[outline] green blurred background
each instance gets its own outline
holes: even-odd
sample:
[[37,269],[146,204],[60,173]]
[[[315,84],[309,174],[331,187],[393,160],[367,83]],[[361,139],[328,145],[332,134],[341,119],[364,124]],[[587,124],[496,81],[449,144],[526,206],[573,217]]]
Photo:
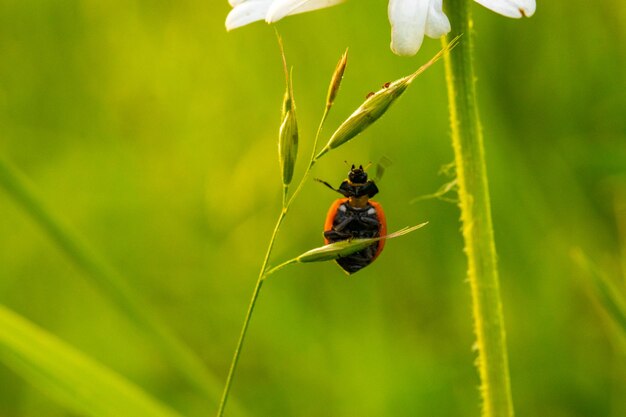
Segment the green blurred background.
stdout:
[[[0,9],[0,154],[21,169],[49,206],[113,264],[221,381],[225,376],[271,230],[279,211],[281,190],[276,148],[283,83],[280,59],[273,30],[261,22],[226,34],[223,21],[230,8],[226,1],[4,1]],[[626,416],[626,359],[622,342],[570,256],[573,248],[580,247],[624,288],[626,229],[626,4],[621,0],[540,2],[535,17],[519,21],[506,19],[475,5],[478,88],[485,138],[515,405],[518,416],[589,417]],[[257,306],[231,394],[254,416],[477,416],[479,399],[469,295],[457,206],[436,199],[408,204],[415,197],[433,192],[450,179],[438,171],[452,160],[442,62],[425,72],[384,118],[356,140],[323,158],[313,174],[337,185],[347,174],[343,160],[362,164],[386,156],[394,161],[382,180],[379,201],[385,206],[391,230],[429,220],[428,227],[389,244],[377,263],[348,279],[333,263],[286,268],[268,280]],[[153,345],[84,276],[10,197],[0,190],[0,301],[189,416],[213,415],[215,402],[197,397]],[[343,49],[350,47],[349,67],[322,141],[373,89],[413,71],[441,47],[439,41],[427,39],[417,57],[403,58],[390,54],[386,0],[361,0],[318,12],[291,17],[277,25],[284,38],[288,60],[294,65],[294,85],[301,131],[301,155],[308,156],[332,71]],[[334,194],[311,181],[293,207],[276,244],[275,263],[320,244],[323,219]],[[75,416],[0,364],[0,416]]]

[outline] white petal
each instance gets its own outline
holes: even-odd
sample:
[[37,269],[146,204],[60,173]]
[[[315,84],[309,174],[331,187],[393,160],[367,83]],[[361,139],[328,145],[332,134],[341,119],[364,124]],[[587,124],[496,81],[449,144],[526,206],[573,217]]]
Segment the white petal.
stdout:
[[229,4],[233,7],[234,7],[245,2],[246,0],[229,0]]
[[225,24],[228,31],[246,25],[255,21],[262,20],[264,19],[273,0],[247,0],[235,6],[227,16]]
[[432,38],[438,38],[450,32],[451,28],[450,23],[442,8],[442,0],[432,0],[427,15],[425,31],[426,35]]
[[514,18],[529,17],[533,15],[536,9],[536,0],[474,0],[478,3],[491,10],[504,16]]
[[388,14],[391,25],[392,33],[391,48],[393,52],[399,55],[415,55],[421,46],[424,36],[428,11],[431,0],[389,0]]
[[266,17],[266,21],[269,23],[275,22],[289,15],[307,12],[336,5],[344,1],[345,0],[274,0],[270,8]]

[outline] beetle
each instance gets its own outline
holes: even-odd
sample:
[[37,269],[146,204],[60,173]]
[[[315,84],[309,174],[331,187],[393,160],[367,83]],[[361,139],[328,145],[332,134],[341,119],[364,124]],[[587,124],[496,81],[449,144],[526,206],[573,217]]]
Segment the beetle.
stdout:
[[[381,205],[370,199],[380,192],[373,180],[369,180],[366,172],[361,164],[358,168],[352,165],[347,179],[342,182],[337,190],[327,182],[317,179],[316,180],[344,196],[334,201],[328,211],[324,226],[324,236],[325,244],[357,238],[373,238],[386,236],[387,232],[386,218]],[[346,273],[352,274],[371,264],[381,254],[386,240],[382,239],[377,242],[358,252],[335,260]]]

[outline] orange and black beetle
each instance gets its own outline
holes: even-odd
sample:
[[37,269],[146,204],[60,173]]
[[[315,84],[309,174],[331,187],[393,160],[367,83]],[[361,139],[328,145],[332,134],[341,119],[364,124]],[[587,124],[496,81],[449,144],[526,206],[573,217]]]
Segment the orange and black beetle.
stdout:
[[[371,200],[379,191],[374,181],[368,180],[368,176],[362,166],[356,168],[353,164],[347,178],[341,184],[337,190],[326,182],[317,180],[345,197],[335,200],[328,211],[324,227],[325,244],[356,238],[372,238],[385,236],[387,232],[385,215],[380,204]],[[349,274],[355,273],[371,263],[377,258],[384,248],[385,240],[381,240],[360,251],[345,257],[337,259],[338,265]]]

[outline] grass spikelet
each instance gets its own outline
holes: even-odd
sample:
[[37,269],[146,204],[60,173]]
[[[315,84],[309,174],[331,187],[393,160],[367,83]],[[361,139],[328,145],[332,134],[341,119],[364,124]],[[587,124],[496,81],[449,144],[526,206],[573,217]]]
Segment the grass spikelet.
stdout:
[[340,87],[347,64],[347,57],[348,51],[347,48],[337,64],[330,83],[327,95],[326,104],[327,109],[332,107]]
[[279,158],[282,176],[282,181],[284,186],[288,186],[292,181],[298,150],[298,138],[299,140],[297,120],[295,110],[295,105],[292,93],[288,90],[285,95],[283,106],[283,117],[279,132],[279,139],[278,143],[279,153]]
[[286,197],[287,187],[292,182],[298,151],[298,129],[295,102],[293,96],[293,86],[291,74],[287,68],[286,59],[281,38],[278,35],[278,41],[282,58],[286,83],[286,89],[283,101],[281,120],[281,125],[279,131],[278,149],[279,157],[279,162],[281,169],[282,180]]
[[403,228],[393,233],[387,235],[374,238],[365,238],[340,241],[336,242],[312,249],[267,271],[264,278],[288,265],[295,263],[304,263],[332,261],[342,257],[348,256],[366,248],[371,245],[379,241],[396,238],[405,235],[423,227],[429,223],[425,222],[414,226]]
[[441,58],[447,52],[456,46],[458,42],[458,37],[452,41],[425,64],[413,73],[390,83],[386,83],[383,88],[368,96],[362,105],[347,118],[332,135],[329,141],[315,157],[316,160],[329,151],[338,147],[348,142],[366,129],[386,113],[393,103],[405,92],[408,87],[417,77]]
[[388,235],[375,238],[366,238],[341,241],[325,245],[308,251],[295,258],[297,262],[301,263],[316,262],[320,262],[338,259],[338,258],[350,255],[363,249],[381,240],[391,239],[405,235],[425,226],[427,222],[411,227],[406,227]]

